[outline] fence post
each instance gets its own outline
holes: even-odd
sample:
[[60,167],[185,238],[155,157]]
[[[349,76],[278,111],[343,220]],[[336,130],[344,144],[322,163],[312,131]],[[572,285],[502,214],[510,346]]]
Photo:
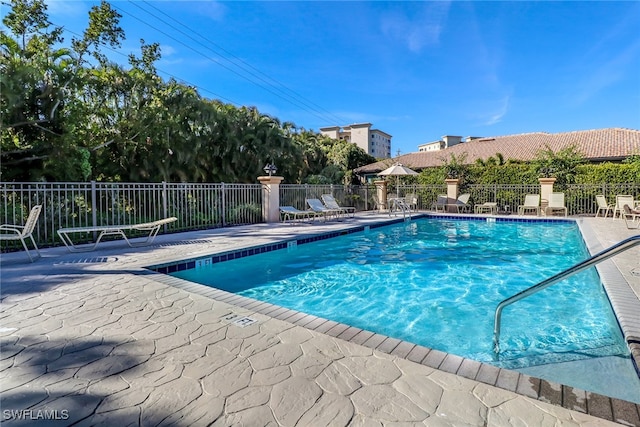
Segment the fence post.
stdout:
[[[91,193],[92,215],[92,226],[95,227],[97,226],[97,215],[98,207],[97,205],[96,182],[97,181],[94,180],[90,181],[91,185]],[[93,236],[94,240],[97,239],[97,231],[93,231]]]
[[550,195],[553,191],[553,187],[556,180],[556,178],[538,178],[540,185],[540,192],[541,202],[540,204],[542,212],[545,212],[545,208],[548,206],[548,202]]
[[370,210],[368,208],[368,189],[369,189],[367,185],[365,185],[364,188],[365,197],[364,198],[365,203],[364,210],[366,211]]
[[225,184],[223,181],[221,184],[221,211],[222,226],[225,227],[226,225],[226,195]]
[[378,180],[373,182],[376,187],[376,191],[378,203],[377,209],[381,211],[383,206],[387,207],[387,182],[384,180]]
[[268,223],[276,223],[280,221],[279,198],[279,187],[284,177],[278,176],[259,176],[258,180],[262,185],[263,193],[262,202],[262,208],[263,220]]
[[[167,189],[167,185],[166,181],[162,181],[162,194],[163,214],[163,218],[167,218],[168,216],[168,204]],[[164,225],[164,230],[163,230],[166,234],[167,228],[167,224]]]
[[453,179],[445,179],[447,186],[447,194],[448,202],[447,211],[453,212],[457,212],[457,208],[454,206],[456,201],[458,197],[459,185],[461,180],[458,177]]

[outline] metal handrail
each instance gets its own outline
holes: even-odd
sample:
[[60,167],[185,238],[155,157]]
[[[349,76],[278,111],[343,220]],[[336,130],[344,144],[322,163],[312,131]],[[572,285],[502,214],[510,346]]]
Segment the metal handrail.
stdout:
[[391,198],[389,201],[389,216],[390,216],[393,208],[398,209],[396,210],[401,210],[403,214],[403,218],[406,219],[406,213],[409,212],[409,218],[411,218],[411,210],[409,206],[405,203],[404,198],[395,197],[397,198]]
[[495,356],[497,357],[500,351],[499,344],[499,340],[502,310],[507,306],[529,296],[554,284],[568,277],[614,256],[621,252],[640,244],[640,234],[626,239],[573,266],[545,280],[522,291],[500,302],[496,307],[494,319],[494,334],[493,339]]

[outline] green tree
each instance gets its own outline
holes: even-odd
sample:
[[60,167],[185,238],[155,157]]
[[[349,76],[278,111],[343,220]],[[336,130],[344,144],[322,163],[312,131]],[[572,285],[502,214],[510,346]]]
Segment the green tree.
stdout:
[[172,79],[165,81],[158,76],[155,64],[161,57],[159,45],[141,40],[141,57],[130,55],[128,67],[112,63],[101,51],[102,46],[118,47],[125,34],[119,26],[120,15],[104,1],[90,10],[87,29],[67,47],[59,48],[64,42],[61,28],[50,28],[44,0],[11,0],[11,10],[3,19],[8,31],[0,34],[1,49],[0,66],[0,100],[1,116],[0,152],[2,179],[68,181],[93,179],[111,181],[255,182],[266,162],[273,162],[288,182],[301,182],[309,176],[325,174],[330,182],[350,183],[351,170],[375,160],[354,145],[343,141],[336,141],[262,113],[255,107],[240,107],[202,98],[194,88],[179,83]]
[[461,153],[460,155],[450,154],[450,158],[443,158],[439,159],[443,162],[443,171],[445,175],[445,178],[454,179],[461,179],[463,182],[465,179],[465,175],[468,173],[469,167],[466,162],[467,153]]
[[75,52],[67,48],[54,48],[57,44],[62,42],[62,29],[58,27],[50,28],[46,13],[46,4],[41,0],[11,0],[11,10],[2,21],[9,31],[0,34],[0,71],[3,76],[0,89],[1,142],[2,180],[19,180],[50,179],[65,180],[86,179],[90,171],[87,150],[71,131],[86,118],[74,115],[82,110],[72,107],[75,101],[74,92],[83,86],[83,54],[90,50],[94,54],[99,52],[98,42],[105,40],[102,36],[110,34],[112,42],[119,37],[117,26],[117,16],[112,14],[108,5],[93,8],[89,26],[93,30],[80,39],[86,51]]
[[533,164],[540,177],[552,177],[556,178],[555,184],[561,189],[566,187],[569,184],[575,183],[576,173],[577,166],[584,162],[584,157],[577,149],[576,145],[571,145],[565,148],[555,152],[547,145],[544,149],[540,150],[537,154]]

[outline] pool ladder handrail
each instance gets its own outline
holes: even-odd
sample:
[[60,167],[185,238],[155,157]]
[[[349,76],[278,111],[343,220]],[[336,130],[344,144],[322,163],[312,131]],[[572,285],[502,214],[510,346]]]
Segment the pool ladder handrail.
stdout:
[[390,217],[392,211],[392,207],[393,207],[397,210],[401,210],[403,214],[403,219],[406,219],[406,215],[408,211],[409,217],[410,220],[411,218],[411,209],[404,200],[405,199],[397,198],[393,198],[389,207],[389,215]]
[[568,277],[614,256],[635,246],[640,244],[640,235],[636,235],[628,238],[571,267],[512,296],[500,302],[496,308],[494,318],[494,334],[493,339],[495,358],[499,355],[500,350],[499,345],[499,339],[501,327],[501,317],[502,311],[505,307],[544,289]]

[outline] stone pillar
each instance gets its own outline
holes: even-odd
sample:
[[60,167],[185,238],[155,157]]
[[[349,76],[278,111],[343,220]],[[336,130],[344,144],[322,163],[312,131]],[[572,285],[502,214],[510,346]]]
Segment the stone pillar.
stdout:
[[556,180],[556,178],[539,178],[540,187],[541,207],[541,212],[545,213],[545,209],[548,205],[550,195],[553,191],[553,187]]
[[257,179],[262,185],[263,192],[262,213],[264,221],[268,223],[275,223],[280,222],[279,199],[279,186],[284,178],[280,176],[261,176]]
[[[448,204],[455,204],[458,197],[458,194],[460,181],[459,177],[454,179],[445,179],[447,186],[447,192]],[[447,206],[447,212],[451,212],[458,213],[457,209],[453,206]]]
[[374,185],[376,186],[378,205],[376,208],[381,211],[381,206],[387,206],[387,182],[384,180],[377,180],[379,181],[374,181]]

